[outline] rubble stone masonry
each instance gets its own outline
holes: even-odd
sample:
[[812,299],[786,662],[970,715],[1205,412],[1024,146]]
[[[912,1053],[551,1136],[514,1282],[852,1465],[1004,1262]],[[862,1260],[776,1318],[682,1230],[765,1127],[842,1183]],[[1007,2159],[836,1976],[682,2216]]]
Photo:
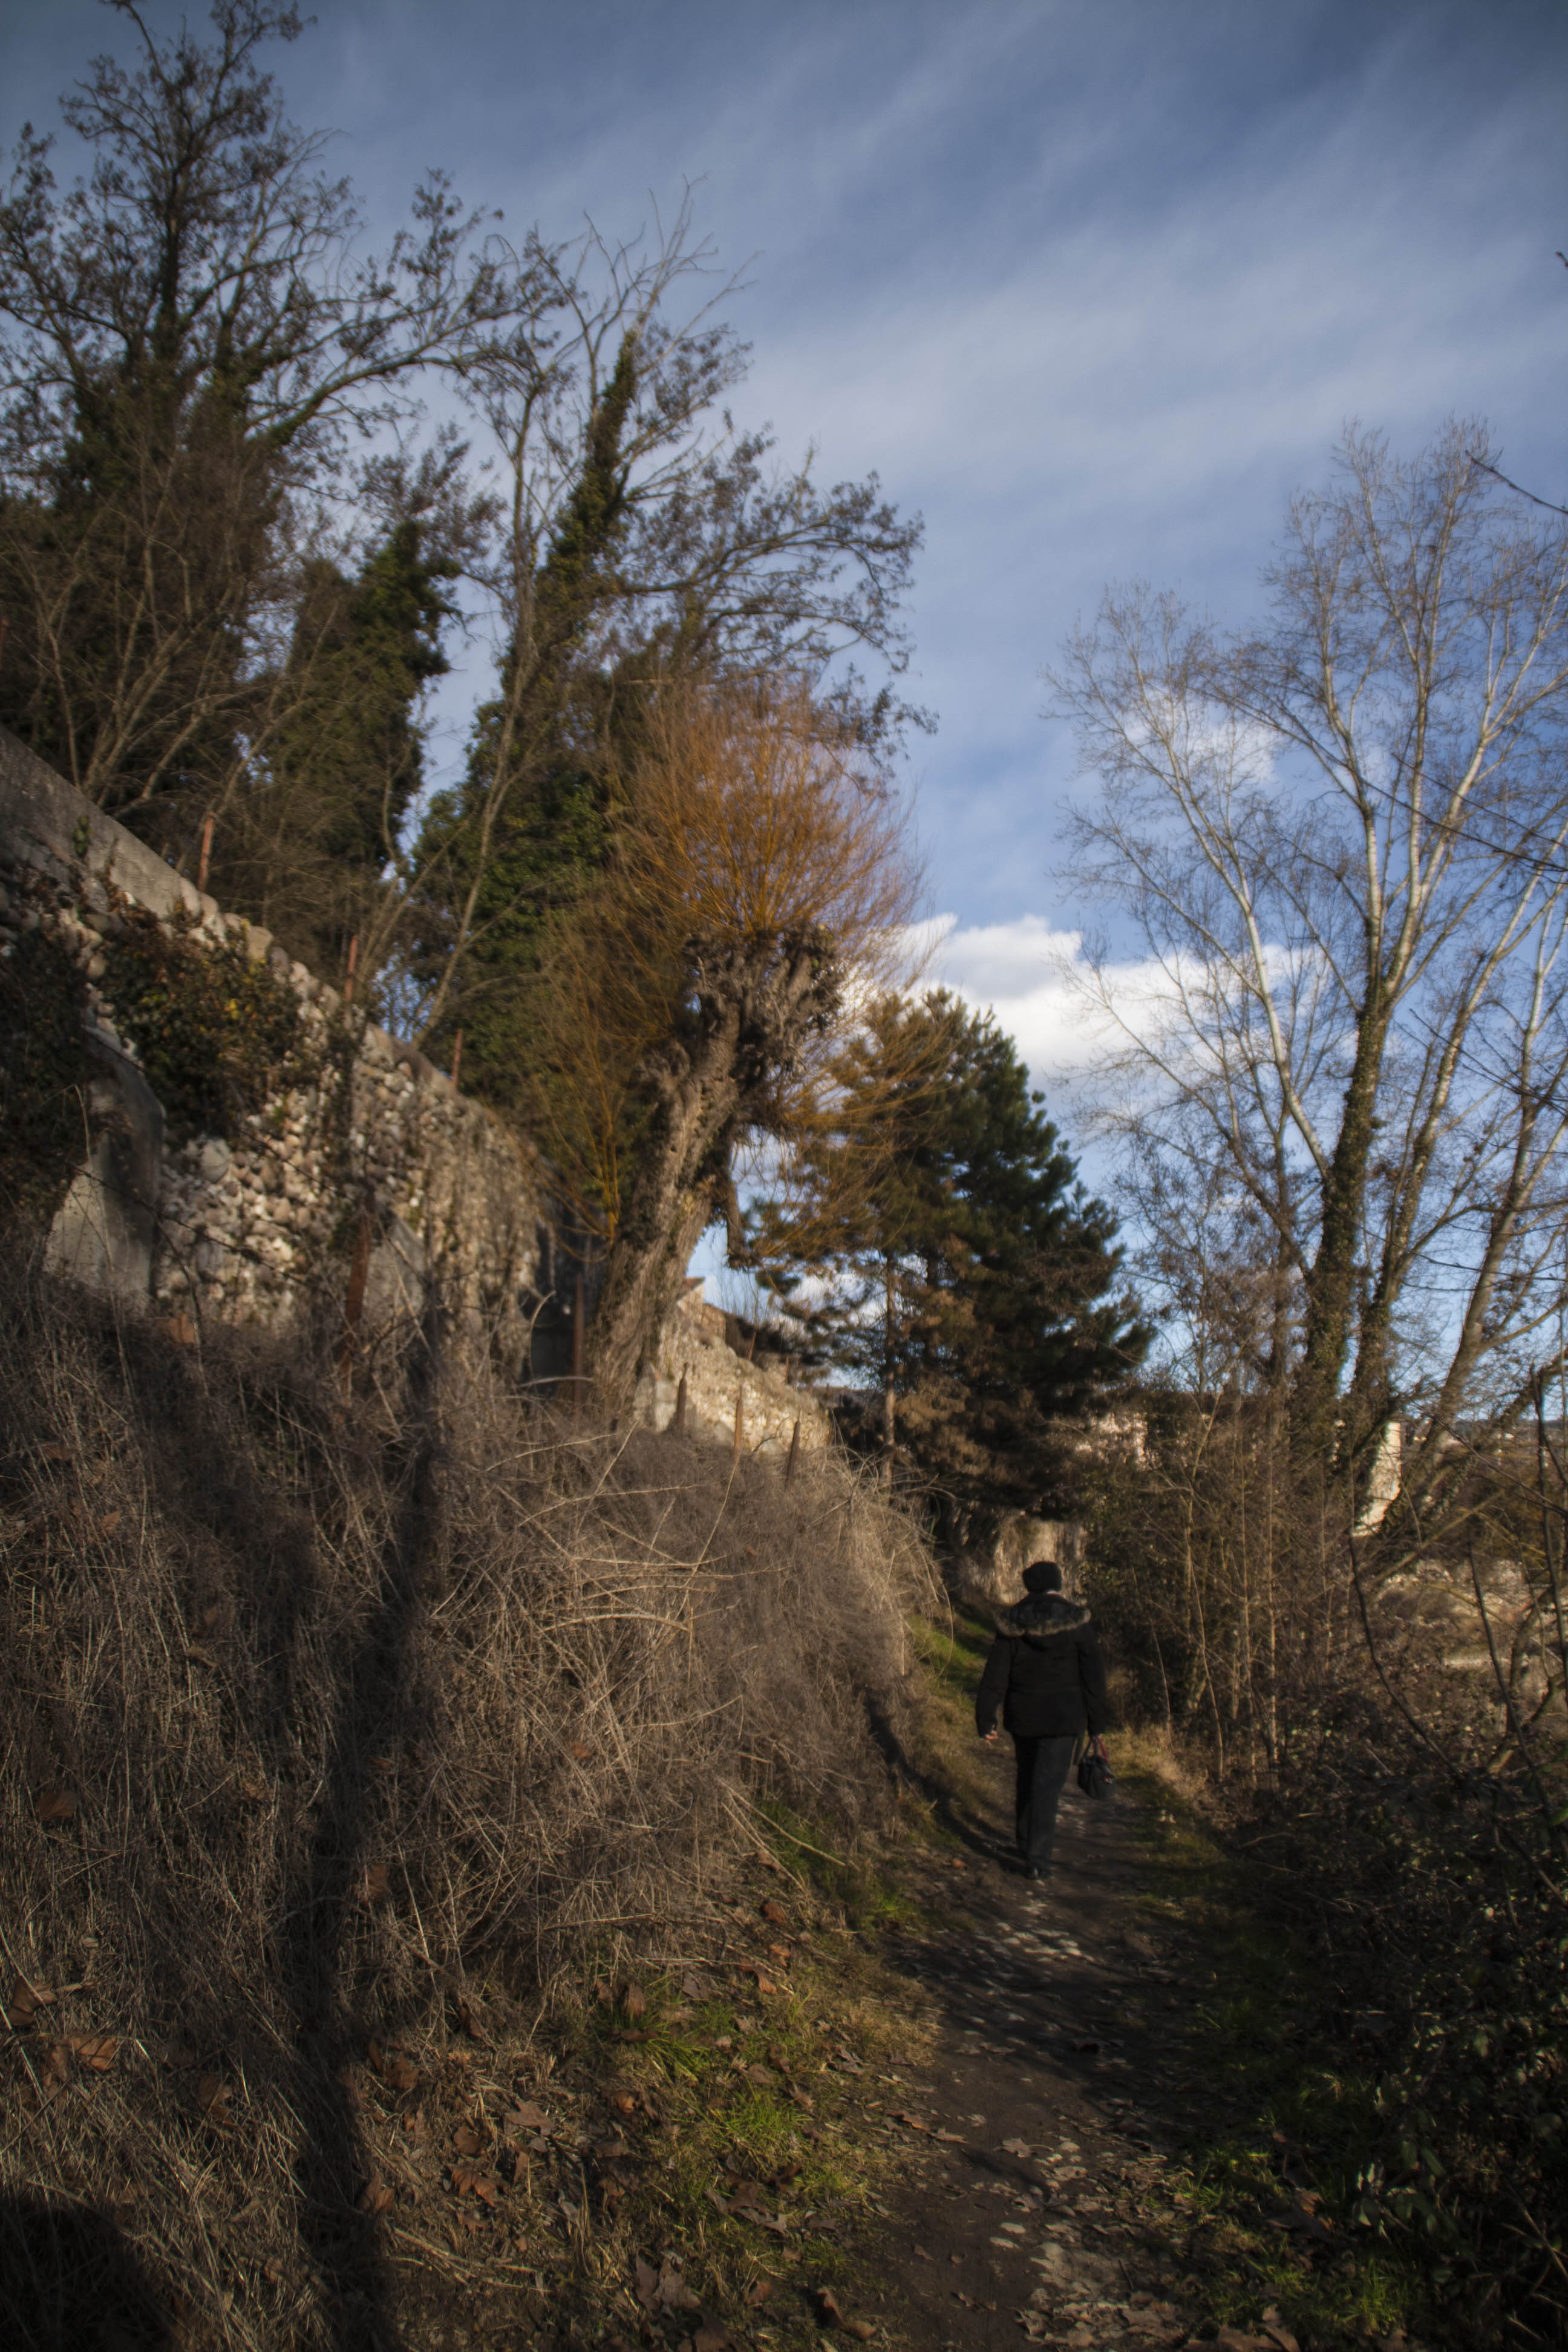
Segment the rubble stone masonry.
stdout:
[[[395,1041],[256,927],[220,907],[0,728],[0,957],[10,959],[29,933],[53,943],[79,988],[90,1077],[81,1090],[82,1138],[47,1244],[53,1269],[162,1314],[183,1337],[213,1321],[342,1335],[369,1356],[424,1307],[433,1282],[460,1337],[486,1348],[517,1376],[559,1376],[569,1366],[574,1265],[559,1244],[547,1165],[412,1046]],[[212,1131],[172,1118],[113,996],[117,952],[146,937],[150,923],[178,950],[265,971],[276,1000],[287,995],[295,1037],[274,1084]],[[803,1447],[828,1442],[826,1411],[773,1366],[746,1362],[686,1303],[659,1335],[638,1395],[638,1418],[665,1427],[686,1370],[691,1433],[732,1441],[737,1396],[747,1450],[787,1448],[798,1417]]]

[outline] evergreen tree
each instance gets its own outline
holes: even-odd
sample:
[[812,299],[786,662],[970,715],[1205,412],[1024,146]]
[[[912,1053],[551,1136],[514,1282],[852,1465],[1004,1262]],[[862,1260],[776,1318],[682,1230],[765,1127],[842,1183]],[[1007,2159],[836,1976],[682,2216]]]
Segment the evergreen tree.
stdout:
[[440,635],[452,612],[447,587],[458,567],[429,517],[405,515],[393,522],[352,577],[323,558],[306,567],[289,660],[296,674],[287,717],[240,792],[229,796],[216,836],[210,886],[226,904],[249,908],[302,960],[326,977],[341,972],[351,939],[359,934],[371,968],[378,913],[396,886],[408,820],[423,787],[425,741],[419,709],[426,688],[448,667]]
[[1137,1369],[1151,1335],[1117,1284],[1116,1220],[1105,1203],[1089,1196],[1011,1042],[990,1015],[970,1013],[941,991],[914,1003],[883,998],[838,1059],[836,1114],[803,1148],[788,1185],[753,1218],[761,1268],[822,1360],[882,1393],[882,1442],[952,1493],[1029,1500],[1052,1490],[1061,1476],[1055,1423],[1091,1408]]

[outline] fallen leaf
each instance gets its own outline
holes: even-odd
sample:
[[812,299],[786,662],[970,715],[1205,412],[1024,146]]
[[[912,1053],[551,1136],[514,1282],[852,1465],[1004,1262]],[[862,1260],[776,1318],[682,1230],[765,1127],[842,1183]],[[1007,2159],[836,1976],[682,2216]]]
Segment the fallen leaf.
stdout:
[[357,1891],[359,1902],[367,1906],[389,1899],[390,1892],[387,1864],[379,1862],[367,1866],[363,1875]]
[[[506,2112],[503,2120],[508,2129],[514,2132],[530,2131],[536,2133],[547,2133],[550,2128],[549,2119],[543,2110],[535,2103],[524,2101]],[[626,2111],[630,2112],[630,2104]]]
[[101,2073],[108,2072],[114,2063],[118,2045],[116,2038],[109,2035],[80,2034],[65,2036],[65,2043],[83,2066],[93,2072]]
[[628,2018],[638,2019],[646,2015],[647,2005],[646,1995],[640,1986],[633,1982],[627,1985],[623,1995],[622,2006]]
[[17,1973],[6,2011],[7,2021],[14,2030],[22,2030],[30,2024],[38,2008],[54,2004],[57,1997],[53,1991],[33,1984]]
[[68,1822],[77,1815],[79,1801],[76,1791],[67,1787],[58,1786],[43,1789],[36,1796],[34,1808],[37,1820],[43,1824]]
[[817,2316],[822,2325],[835,2327],[862,2342],[870,2340],[876,2332],[874,2324],[863,2319],[850,2318],[844,2315],[831,2288],[817,2289],[815,2299]]
[[630,2117],[636,2111],[637,2102],[634,2096],[624,2093],[611,2094],[609,2104],[617,2113]]
[[468,2037],[478,2042],[483,2043],[488,2040],[479,2011],[468,1995],[460,1992],[454,1996],[454,2006],[459,2023]]
[[42,1459],[52,1464],[69,1464],[75,1459],[71,1449],[56,1442],[47,1442],[39,1448]]
[[771,2089],[776,2082],[777,2078],[772,2070],[760,2064],[750,2064],[743,2069],[745,2078],[758,2090]]
[[647,2032],[637,2029],[621,2028],[615,2031],[611,2038],[618,2042],[634,2044],[646,2042],[650,2038]]
[[394,2191],[374,2174],[362,2191],[358,2200],[358,2210],[373,2218],[387,2210],[394,2202]]
[[63,2042],[57,2042],[48,2045],[44,2052],[40,2072],[46,2095],[52,2096],[55,2091],[63,2086],[68,2078],[68,2054]]
[[394,2090],[402,2093],[412,2091],[420,2082],[420,2073],[406,2053],[394,2046],[384,2046],[373,2038],[367,2044],[367,2060],[374,2073]]
[[777,1988],[760,1968],[752,1964],[745,1968],[742,1972],[754,1978],[758,1993],[762,1995],[770,1995],[776,1992]]
[[894,2114],[892,2120],[916,2131],[928,2134],[931,2132],[932,2126],[922,2118],[911,2113],[900,2111]]
[[258,1780],[243,1779],[237,1784],[237,1792],[242,1801],[252,1804],[262,1804],[268,1801],[268,1792],[265,1785]]
[[761,1916],[771,1924],[781,1927],[787,1925],[787,1916],[783,1908],[771,1899],[764,1899],[761,1906]]
[[770,2298],[773,2292],[774,2284],[771,2279],[759,2275],[751,2282],[745,2291],[744,2299],[748,2306],[753,2309],[758,2308]]
[[121,1522],[124,1514],[121,1510],[116,1509],[106,1514],[99,1520],[98,1532],[100,1538],[108,1538],[112,1536]]
[[782,1967],[788,1967],[792,1958],[791,1948],[775,1944],[770,1944],[768,1949],[770,1957]]
[[1268,2225],[1277,2230],[1299,2233],[1320,2242],[1331,2240],[1332,2234],[1330,2225],[1303,2201],[1299,2201],[1268,2218]]
[[655,2300],[666,2309],[695,2311],[700,2307],[697,2297],[685,2284],[678,2263],[672,2257],[666,2255],[654,2291]]
[[233,2118],[230,2109],[232,2088],[215,2074],[201,2075],[196,2087],[196,2098],[209,2123],[218,2129],[232,2129]]
[[1276,2307],[1271,2307],[1264,2311],[1260,2323],[1267,2336],[1279,2352],[1300,2352],[1298,2338],[1281,2318]]
[[728,2330],[718,2321],[705,2321],[695,2332],[691,2339],[692,2352],[731,2352],[732,2340]]
[[456,2164],[449,2169],[452,2187],[458,2195],[472,2194],[488,2207],[494,2208],[498,2200],[498,2184],[493,2176],[487,2172],[468,2165]]
[[683,1977],[680,1990],[689,2000],[698,2002],[704,2001],[713,1997],[716,1989],[710,1979],[702,1979],[691,1971]]
[[567,1743],[566,1753],[574,1760],[580,1763],[585,1763],[593,1759],[596,1753],[595,1748],[588,1743],[581,1741],[572,1741]]
[[483,2144],[480,2134],[470,2123],[465,2123],[458,2126],[453,2136],[453,2146],[459,2156],[474,2156],[479,2153]]

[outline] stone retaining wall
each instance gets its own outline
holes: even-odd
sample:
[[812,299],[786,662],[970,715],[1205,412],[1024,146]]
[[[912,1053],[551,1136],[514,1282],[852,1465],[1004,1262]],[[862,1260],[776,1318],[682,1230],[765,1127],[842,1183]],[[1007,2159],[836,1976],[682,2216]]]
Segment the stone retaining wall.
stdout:
[[[489,1349],[515,1375],[555,1380],[570,1370],[577,1264],[562,1245],[546,1165],[414,1048],[395,1040],[283,951],[268,932],[221,908],[0,728],[0,956],[10,957],[23,933],[41,931],[64,952],[79,979],[93,1076],[84,1089],[82,1159],[49,1233],[47,1261],[57,1271],[162,1312],[178,1336],[195,1338],[206,1322],[313,1328],[370,1355],[424,1309],[432,1277],[461,1335]],[[115,946],[146,918],[198,950],[237,951],[265,968],[299,1005],[293,1077],[218,1132],[175,1133],[106,991]],[[688,1297],[660,1334],[637,1393],[637,1417],[660,1428],[671,1420],[685,1373],[690,1433],[732,1444],[739,1395],[744,1444],[752,1452],[787,1450],[798,1418],[803,1447],[826,1444],[826,1410],[770,1363],[749,1364],[724,1343],[723,1319]]]
[[[97,1074],[85,1093],[85,1160],[50,1231],[47,1259],[56,1269],[163,1308],[176,1320],[251,1323],[279,1328],[321,1318],[350,1323],[360,1344],[422,1307],[427,1273],[439,1269],[443,1298],[467,1332],[484,1335],[513,1366],[524,1364],[547,1188],[540,1167],[509,1133],[413,1048],[400,1045],[285,953],[264,929],[231,916],[0,730],[0,954],[25,931],[42,930],[71,957],[85,985],[85,1034]],[[294,1079],[217,1133],[174,1138],[104,985],[111,944],[144,916],[200,950],[240,950],[293,994],[300,1011]]]
[[832,1430],[826,1408],[810,1390],[791,1384],[784,1365],[772,1357],[749,1361],[729,1347],[724,1337],[725,1318],[691,1288],[667,1319],[639,1381],[634,1408],[640,1422],[663,1430],[675,1421],[683,1377],[686,1382],[685,1423],[691,1434],[734,1444],[740,1407],[740,1444],[748,1453],[788,1455],[798,1423],[801,1450],[816,1450],[828,1445]]

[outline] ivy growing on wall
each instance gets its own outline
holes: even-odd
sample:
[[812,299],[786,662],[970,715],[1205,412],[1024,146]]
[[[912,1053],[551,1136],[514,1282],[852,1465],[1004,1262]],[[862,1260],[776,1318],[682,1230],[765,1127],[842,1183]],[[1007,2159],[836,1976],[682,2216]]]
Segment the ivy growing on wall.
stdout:
[[101,986],[121,1034],[133,1045],[175,1140],[204,1133],[231,1138],[246,1114],[257,1111],[272,1093],[302,1079],[300,1007],[291,986],[243,946],[226,941],[215,945],[195,937],[193,919],[177,915],[168,926],[143,910],[129,910],[121,937],[105,943],[106,970]]
[[84,980],[77,961],[61,943],[43,931],[23,932],[0,964],[0,1213],[26,1223],[48,1221],[86,1152],[85,1090],[94,1069],[83,1041]]

